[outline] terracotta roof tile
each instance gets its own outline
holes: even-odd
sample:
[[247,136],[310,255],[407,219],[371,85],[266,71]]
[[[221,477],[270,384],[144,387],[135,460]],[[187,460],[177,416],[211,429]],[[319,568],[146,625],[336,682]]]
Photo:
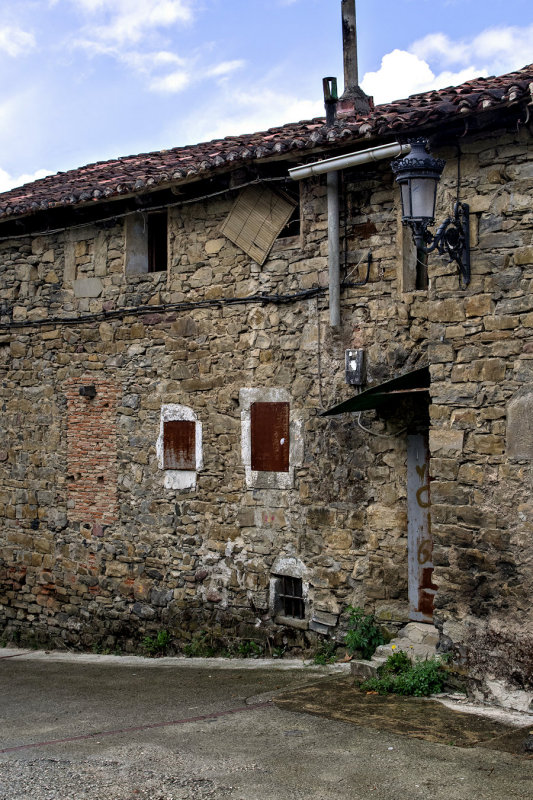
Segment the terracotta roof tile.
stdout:
[[402,133],[461,116],[503,109],[510,105],[533,101],[533,63],[516,72],[501,76],[471,80],[460,86],[434,90],[375,107],[367,115],[343,118],[334,128],[327,128],[322,118],[289,124],[262,132],[229,137],[211,142],[130,156],[93,164],[47,177],[0,194],[0,219],[37,212],[42,210],[106,199],[123,194],[141,192],[194,176],[202,177],[224,167],[288,153],[343,143]]

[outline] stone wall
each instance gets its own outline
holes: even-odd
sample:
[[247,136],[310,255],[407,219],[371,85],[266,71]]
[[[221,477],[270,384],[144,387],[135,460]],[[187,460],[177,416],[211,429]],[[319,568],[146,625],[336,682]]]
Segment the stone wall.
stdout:
[[[532,550],[529,459],[506,454],[506,415],[509,402],[530,384],[532,235],[530,139],[523,133],[461,140],[462,198],[472,205],[473,279],[469,289],[461,290],[454,267],[431,255],[429,291],[406,291],[412,255],[399,221],[399,199],[388,164],[346,173],[346,273],[352,284],[364,279],[368,249],[373,255],[368,284],[343,289],[341,330],[334,332],[328,326],[327,294],[278,304],[244,301],[260,293],[287,295],[327,284],[327,220],[324,180],[312,179],[301,188],[302,231],[299,237],[278,240],[262,268],[219,233],[234,198],[229,195],[169,209],[169,272],[125,275],[125,222],[0,243],[2,282],[0,323],[25,322],[25,327],[0,329],[0,385],[2,438],[0,461],[2,607],[6,630],[44,634],[58,644],[136,649],[145,634],[166,627],[182,642],[201,629],[306,648],[317,634],[342,635],[347,604],[361,605],[394,628],[407,620],[406,420],[424,416],[418,405],[406,404],[385,415],[364,412],[361,422],[380,437],[361,430],[352,414],[324,419],[318,413],[354,394],[344,377],[345,348],[365,348],[369,383],[380,382],[426,363],[431,363],[431,462],[437,620],[445,639],[478,679],[527,691]],[[286,389],[301,435],[301,459],[294,464],[294,485],[285,489],[248,487],[241,449],[241,389]],[[203,466],[192,491],[166,489],[156,450],[162,405],[190,407],[203,425]],[[73,478],[72,403],[97,428],[96,443],[105,453],[105,472],[91,473],[90,485],[109,507],[103,516],[95,503],[80,515]],[[276,622],[270,595],[276,568],[293,562],[306,587],[306,620]],[[456,192],[457,157],[451,148],[439,194],[438,222],[448,213]],[[97,389],[95,401],[79,396],[79,388],[92,382]],[[79,316],[78,323],[55,321]]]
[[[444,634],[455,643],[470,673],[507,703],[524,708],[530,703],[533,680],[531,652],[533,645],[533,613],[531,603],[533,554],[531,488],[531,433],[523,422],[519,436],[527,449],[513,449],[518,432],[509,429],[508,413],[517,395],[527,396],[532,389],[533,315],[532,283],[533,273],[533,147],[530,134],[525,130],[490,140],[480,137],[462,145],[462,195],[472,208],[472,282],[465,291],[457,290],[457,279],[444,265],[435,271],[429,296],[430,344],[428,352],[432,379],[431,434],[432,509],[435,550],[438,616]],[[521,419],[531,414],[532,406],[526,399]]]

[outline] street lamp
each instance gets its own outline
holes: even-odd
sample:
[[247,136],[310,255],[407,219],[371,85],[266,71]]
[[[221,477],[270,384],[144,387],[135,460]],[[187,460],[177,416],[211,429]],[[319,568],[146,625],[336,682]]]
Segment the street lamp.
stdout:
[[427,140],[423,138],[410,140],[411,148],[410,154],[401,159],[394,160],[391,165],[401,190],[402,210],[402,223],[411,227],[417,251],[428,254],[436,250],[442,255],[446,254],[457,263],[464,287],[470,283],[469,208],[467,204],[459,201],[455,203],[453,216],[446,218],[434,235],[427,229],[434,221],[437,185],[446,162],[441,159],[436,159],[429,153]]

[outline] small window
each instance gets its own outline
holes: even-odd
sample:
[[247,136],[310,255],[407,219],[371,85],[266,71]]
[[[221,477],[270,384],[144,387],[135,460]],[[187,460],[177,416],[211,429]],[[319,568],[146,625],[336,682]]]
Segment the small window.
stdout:
[[177,420],[164,421],[163,428],[163,457],[164,469],[175,470],[196,470],[196,423],[193,421]]
[[298,619],[304,619],[305,615],[305,609],[303,597],[303,586],[301,578],[289,576],[279,576],[277,579],[277,608],[279,613],[286,617],[292,617]]
[[167,242],[167,211],[148,214],[147,225],[148,249],[148,272],[158,272],[167,270],[168,257]]
[[168,218],[167,211],[153,213],[137,212],[129,215],[126,219],[126,248],[125,269],[127,275],[162,272],[167,270],[168,260]]
[[289,472],[289,465],[290,440],[289,435],[289,402],[256,402],[251,404],[251,470],[270,472]]
[[166,489],[181,490],[190,490],[196,488],[197,474],[203,467],[202,446],[202,425],[196,414],[191,408],[178,404],[167,404],[162,406],[160,418],[159,435],[156,444],[156,450],[159,470],[163,471],[163,482]]
[[301,224],[300,201],[295,197],[291,198],[297,203],[287,223],[279,234],[278,239],[290,237],[299,236],[301,231]]

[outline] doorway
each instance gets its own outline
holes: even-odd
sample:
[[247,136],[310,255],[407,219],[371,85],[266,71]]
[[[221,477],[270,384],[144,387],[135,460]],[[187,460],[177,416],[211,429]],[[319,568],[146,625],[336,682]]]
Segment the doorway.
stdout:
[[428,432],[412,433],[407,436],[407,501],[408,523],[408,580],[409,620],[433,624],[434,596],[437,589],[432,580],[433,570],[433,543],[431,529],[431,518]]

